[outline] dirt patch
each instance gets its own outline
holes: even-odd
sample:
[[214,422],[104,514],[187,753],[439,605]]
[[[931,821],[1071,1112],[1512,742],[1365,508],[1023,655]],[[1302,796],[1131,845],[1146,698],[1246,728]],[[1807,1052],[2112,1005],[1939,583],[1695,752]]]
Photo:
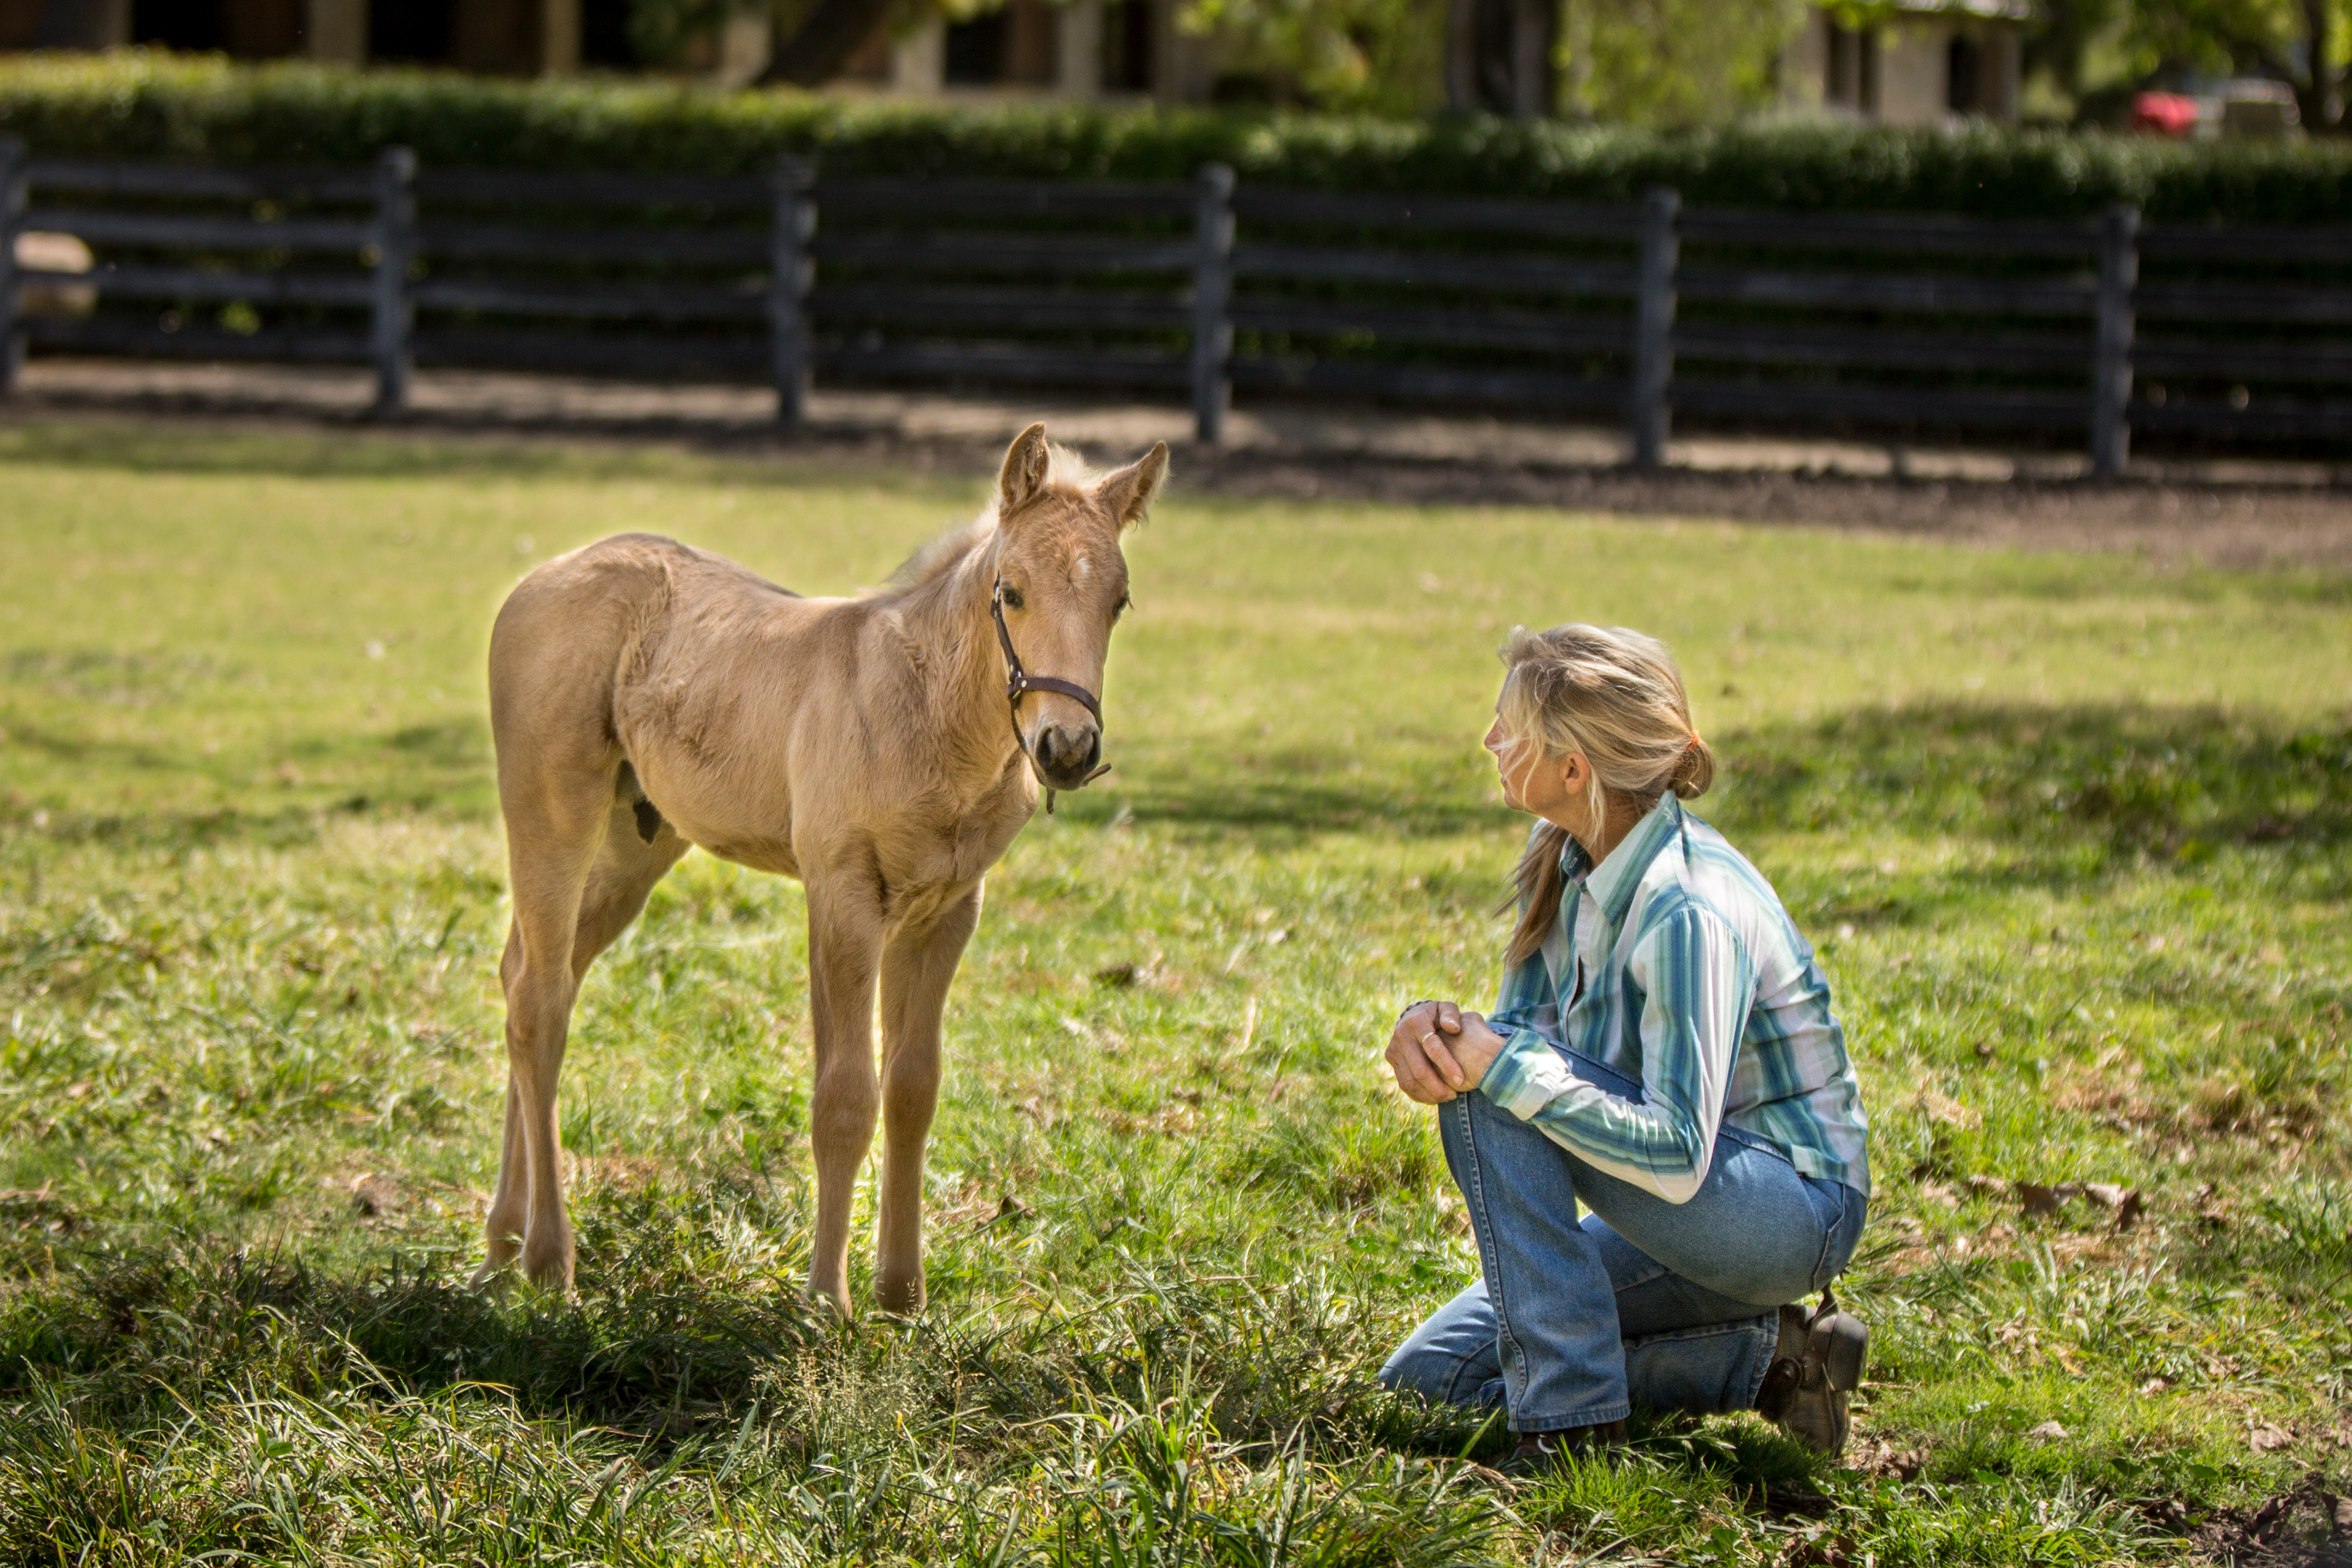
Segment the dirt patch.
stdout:
[[1010,435],[1034,417],[1101,458],[1170,439],[1179,493],[1417,505],[1494,505],[1837,529],[2033,549],[2132,552],[2164,563],[2352,571],[2352,468],[2253,462],[2147,463],[2123,483],[2084,480],[2074,456],[1895,447],[1848,441],[1704,435],[1676,445],[1676,466],[1646,474],[1622,465],[1612,431],[1474,417],[1274,408],[1236,414],[1232,444],[1213,449],[1191,445],[1183,411],[1163,406],[1001,402],[890,393],[826,392],[816,398],[809,427],[788,437],[776,431],[769,395],[751,387],[658,387],[490,373],[436,372],[418,375],[414,408],[389,425],[367,420],[368,376],[341,368],[35,361],[3,418],[79,416],[260,427],[369,429],[472,438],[652,443],[821,468],[866,468],[974,476],[992,470]]
[[2333,1492],[2323,1474],[2314,1471],[2290,1491],[2283,1492],[2251,1509],[2222,1509],[2206,1516],[2188,1532],[2192,1543],[2207,1559],[2236,1568],[2352,1568],[2352,1500]]
[[1636,472],[1622,468],[1570,469],[1459,462],[1244,453],[1186,452],[1177,464],[1180,484],[1219,493],[1433,504],[1511,504],[1633,515],[1706,518],[1941,538],[2030,549],[2129,551],[2158,560],[2231,567],[2294,565],[2352,570],[2352,491],[2338,487],[2212,486],[2157,482],[1902,480],[1800,472]]

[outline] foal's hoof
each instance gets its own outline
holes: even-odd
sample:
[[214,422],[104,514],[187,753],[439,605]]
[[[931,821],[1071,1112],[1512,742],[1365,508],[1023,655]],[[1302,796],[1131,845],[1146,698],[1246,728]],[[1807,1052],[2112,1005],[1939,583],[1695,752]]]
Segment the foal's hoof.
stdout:
[[925,1278],[919,1272],[910,1279],[882,1276],[876,1279],[875,1290],[877,1306],[885,1312],[899,1316],[911,1317],[921,1313],[926,1302]]
[[812,1310],[818,1316],[835,1325],[854,1326],[857,1321],[845,1287],[837,1289],[825,1287],[812,1281],[806,1289],[805,1298]]
[[569,1297],[574,1290],[574,1247],[568,1226],[550,1237],[536,1233],[525,1238],[520,1258],[522,1269],[531,1285],[541,1291]]
[[467,1282],[467,1289],[496,1296],[505,1294],[512,1282],[513,1268],[511,1261],[486,1258],[472,1273]]

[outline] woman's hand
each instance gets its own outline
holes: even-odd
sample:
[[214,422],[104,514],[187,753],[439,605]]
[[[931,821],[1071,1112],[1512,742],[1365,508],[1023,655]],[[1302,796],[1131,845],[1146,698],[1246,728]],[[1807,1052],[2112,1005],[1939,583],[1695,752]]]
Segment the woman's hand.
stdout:
[[1451,1002],[1426,1001],[1414,1005],[1399,1018],[1385,1055],[1400,1090],[1409,1099],[1423,1104],[1439,1104],[1454,1098],[1462,1069],[1450,1049],[1447,1037],[1460,1033],[1460,1010]]
[[1409,1099],[1423,1104],[1441,1104],[1475,1089],[1506,1042],[1477,1014],[1462,1012],[1453,1001],[1420,1003],[1399,1019],[1385,1055],[1401,1091]]
[[1484,1016],[1474,1012],[1460,1014],[1461,1035],[1452,1045],[1452,1053],[1466,1076],[1465,1090],[1477,1087],[1508,1042],[1488,1025]]

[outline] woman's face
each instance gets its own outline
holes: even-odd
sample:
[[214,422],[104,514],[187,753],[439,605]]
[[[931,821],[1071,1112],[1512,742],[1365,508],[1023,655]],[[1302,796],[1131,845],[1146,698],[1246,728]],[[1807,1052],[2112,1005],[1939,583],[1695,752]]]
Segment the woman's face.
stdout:
[[1495,760],[1505,804],[1576,831],[1584,818],[1581,791],[1572,787],[1570,776],[1583,765],[1580,754],[1546,762],[1539,744],[1516,737],[1507,731],[1498,711],[1485,738],[1485,745]]

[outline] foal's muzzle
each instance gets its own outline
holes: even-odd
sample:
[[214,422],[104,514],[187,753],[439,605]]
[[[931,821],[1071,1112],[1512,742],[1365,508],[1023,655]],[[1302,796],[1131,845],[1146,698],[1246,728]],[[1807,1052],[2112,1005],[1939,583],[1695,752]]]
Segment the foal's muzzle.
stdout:
[[1090,724],[1074,728],[1050,722],[1039,725],[1029,752],[1041,782],[1053,790],[1076,790],[1092,777],[1101,754],[1101,732],[1097,727]]

